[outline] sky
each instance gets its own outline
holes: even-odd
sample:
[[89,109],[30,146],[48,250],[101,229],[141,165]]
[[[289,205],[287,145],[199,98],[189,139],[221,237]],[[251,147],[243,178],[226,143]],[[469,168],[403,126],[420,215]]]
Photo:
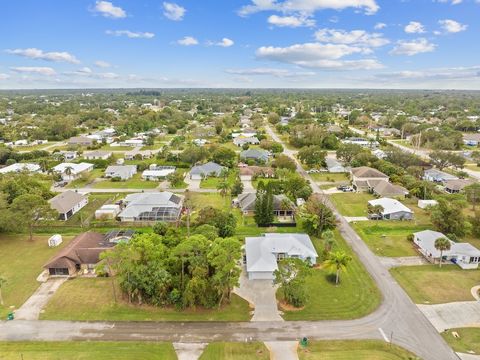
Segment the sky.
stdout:
[[343,88],[480,89],[480,0],[167,0],[2,0],[0,4],[0,89],[85,88],[195,88]]

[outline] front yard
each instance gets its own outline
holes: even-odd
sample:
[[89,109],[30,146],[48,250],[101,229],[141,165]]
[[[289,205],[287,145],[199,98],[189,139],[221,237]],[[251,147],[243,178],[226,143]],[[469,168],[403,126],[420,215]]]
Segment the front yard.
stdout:
[[88,195],[88,204],[66,221],[58,221],[57,224],[62,225],[64,224],[70,226],[82,226],[89,223],[90,221],[94,220],[95,212],[98,209],[103,205],[107,203],[112,203],[121,195],[112,193],[94,193]]
[[17,309],[21,306],[36,289],[39,285],[36,279],[43,269],[43,265],[72,239],[72,236],[63,236],[63,242],[59,247],[53,248],[49,248],[47,244],[48,236],[34,236],[33,241],[29,241],[28,235],[0,235],[0,252],[2,255],[0,263],[0,276],[6,279],[6,283],[2,288],[2,292],[5,304],[4,306],[0,306],[0,320],[4,320],[11,307]]
[[198,360],[222,360],[226,359],[245,360],[266,360],[270,359],[269,351],[268,350],[263,343],[256,342],[250,343],[236,343],[215,342],[208,344],[203,353]]
[[0,352],[2,360],[15,360],[19,359],[38,360],[65,360],[63,359],[78,360],[92,359],[99,360],[128,360],[132,359],[159,360],[173,360],[177,359],[175,351],[171,343],[147,342],[97,342],[89,341],[87,342],[0,342]]
[[441,268],[437,265],[426,265],[422,266],[402,267],[390,269],[391,273],[415,303],[420,304],[434,304],[461,301],[472,301],[474,300],[471,294],[471,287],[479,284],[480,274],[480,270],[463,270],[455,265],[445,265]]
[[[368,273],[349,247],[337,231],[335,231],[335,242],[334,249],[342,249],[354,258],[348,265],[347,272],[342,272],[340,276],[340,283],[337,287],[335,284],[335,275],[330,271],[321,268],[313,269],[313,275],[307,279],[307,294],[309,294],[306,305],[302,310],[285,311],[283,316],[285,320],[318,320],[349,319],[360,318],[374,311],[379,305],[381,301],[381,295]],[[314,238],[314,244],[318,253],[321,258],[324,248],[323,241]],[[282,293],[279,290],[277,297]]]
[[45,308],[45,312],[41,315],[41,319],[52,320],[104,321],[249,321],[251,311],[248,302],[233,294],[231,303],[219,309],[191,309],[180,311],[173,308],[166,308],[143,305],[133,305],[122,299],[118,285],[116,287],[118,301],[115,302],[111,279],[107,278],[79,278],[65,282],[55,294]]
[[350,182],[348,173],[333,173],[324,172],[320,173],[316,173],[310,174],[310,175],[315,182],[331,182],[332,184],[337,183],[348,183]]
[[85,173],[81,175],[76,179],[69,183],[66,187],[70,189],[82,188],[90,184],[97,178],[99,178],[103,176],[104,170],[102,169],[93,169],[93,170],[87,173]]
[[376,198],[372,195],[364,192],[357,193],[351,192],[353,193],[341,193],[329,195],[331,200],[340,213],[341,215],[349,217],[362,217],[368,215],[367,210],[368,201]]
[[153,181],[146,181],[141,178],[141,173],[136,173],[131,179],[124,181],[112,181],[110,180],[100,181],[94,184],[93,187],[99,189],[106,189],[110,188],[117,189],[151,189],[155,188],[159,186],[159,182]]
[[[480,354],[480,328],[457,328],[455,329],[450,329],[446,331],[441,334],[445,340],[456,352],[469,353],[473,352],[478,355]],[[459,335],[459,339],[453,336],[452,332],[455,332]]]
[[410,360],[417,359],[414,355],[406,350],[395,345],[391,346],[385,342],[372,340],[356,341],[336,341],[311,341],[306,348],[299,347],[298,354],[300,360]]

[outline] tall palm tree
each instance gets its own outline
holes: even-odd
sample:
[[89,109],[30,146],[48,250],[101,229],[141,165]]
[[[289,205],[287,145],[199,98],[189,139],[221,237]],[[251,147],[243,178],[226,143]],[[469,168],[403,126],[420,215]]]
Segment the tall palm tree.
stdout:
[[45,173],[46,172],[48,171],[48,165],[49,163],[47,159],[44,158],[39,160],[39,165],[41,169],[41,171]]
[[450,241],[446,238],[445,237],[441,237],[436,239],[434,245],[436,249],[436,250],[440,251],[440,258],[439,267],[443,266],[442,265],[443,257],[443,252],[446,251],[450,250],[451,246],[451,245]]
[[217,190],[219,190],[219,191],[223,198],[224,197],[227,195],[230,189],[230,185],[226,179],[221,180],[217,186]]
[[71,175],[73,171],[73,167],[69,166],[67,166],[64,170],[65,175],[69,176]]
[[342,270],[346,272],[346,269],[348,264],[352,259],[352,257],[348,255],[343,251],[337,251],[335,252],[331,252],[328,257],[324,262],[324,266],[328,269],[334,269],[336,272],[336,280],[335,282],[338,287],[339,281],[339,277],[341,269]]

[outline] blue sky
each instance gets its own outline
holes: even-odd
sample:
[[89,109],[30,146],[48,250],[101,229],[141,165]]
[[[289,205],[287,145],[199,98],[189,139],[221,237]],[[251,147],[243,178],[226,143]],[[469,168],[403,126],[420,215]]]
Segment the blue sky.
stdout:
[[167,0],[114,0],[110,1],[82,0],[17,0],[1,2],[0,43],[0,89],[19,88],[195,87],[386,88],[480,89],[479,28],[480,0]]

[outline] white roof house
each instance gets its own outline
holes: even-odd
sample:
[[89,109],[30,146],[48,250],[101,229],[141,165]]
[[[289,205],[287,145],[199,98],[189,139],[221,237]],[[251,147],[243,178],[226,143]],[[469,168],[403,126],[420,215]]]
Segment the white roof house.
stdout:
[[142,178],[146,180],[155,181],[162,179],[164,179],[169,175],[175,172],[175,167],[163,167],[165,168],[159,167],[161,168],[156,168],[152,170],[144,170],[142,174]]
[[442,182],[440,183],[446,182],[450,180],[456,180],[459,178],[455,176],[437,169],[431,168],[433,169],[428,169],[424,171],[424,177],[423,175],[424,180],[432,181],[433,182]]
[[381,214],[383,219],[388,220],[411,220],[413,217],[413,211],[399,201],[395,199],[387,198],[381,198],[379,199],[374,199],[367,202],[372,206],[381,206],[383,209]]
[[440,256],[440,251],[435,248],[435,241],[439,238],[445,238],[450,241],[451,248],[447,251],[444,251],[442,255],[444,260],[453,262],[463,269],[474,269],[478,268],[480,261],[480,251],[472,245],[468,243],[457,243],[452,241],[442,233],[440,232],[429,230],[426,230],[414,233],[414,243],[422,255],[424,255],[426,259],[433,263],[439,262]]
[[245,242],[246,268],[249,280],[262,279],[274,279],[273,272],[278,269],[277,263],[280,259],[293,257],[302,259],[312,265],[316,263],[318,255],[308,235],[297,233],[286,234],[272,233],[267,233],[259,237],[246,237]]
[[182,208],[183,197],[166,191],[164,192],[136,193],[127,195],[123,202],[127,205],[118,216],[121,221],[176,221],[180,215]]
[[[94,165],[90,163],[84,163],[86,162],[78,163],[72,163],[67,162],[59,164],[52,169],[63,176],[61,177],[65,180],[71,180],[77,178],[81,173],[90,171],[93,169]],[[65,174],[68,168],[70,172],[70,175]]]
[[106,168],[105,173],[105,177],[112,178],[119,178],[123,180],[127,180],[133,177],[137,172],[137,166],[135,165],[111,165]]
[[347,169],[338,161],[334,159],[330,158],[326,158],[325,160],[326,166],[329,172],[332,173],[342,173],[347,172]]
[[0,169],[0,174],[3,174],[15,172],[20,172],[24,171],[29,172],[39,172],[41,168],[38,164],[28,163],[16,163],[11,165],[4,167]]

